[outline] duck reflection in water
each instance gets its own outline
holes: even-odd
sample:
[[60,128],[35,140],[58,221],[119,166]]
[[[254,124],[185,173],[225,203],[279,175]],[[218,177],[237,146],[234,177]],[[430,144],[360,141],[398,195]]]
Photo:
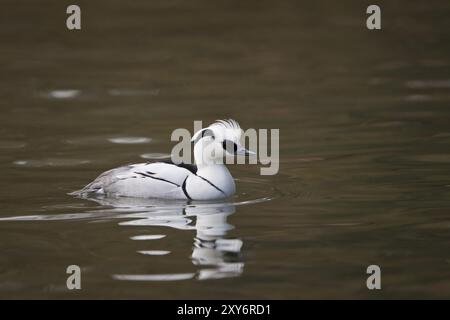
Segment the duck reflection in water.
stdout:
[[[131,219],[118,223],[123,226],[162,226],[174,228],[181,230],[195,230],[197,234],[194,238],[191,258],[193,265],[200,267],[196,273],[176,274],[130,275],[114,275],[114,279],[123,280],[146,281],[164,281],[190,279],[194,278],[199,280],[216,279],[240,276],[244,267],[241,251],[243,244],[242,240],[234,238],[226,238],[228,231],[235,228],[227,222],[228,217],[236,211],[235,206],[231,203],[189,203],[182,201],[177,202],[171,201],[130,198],[96,198],[91,199],[103,205],[112,206],[114,211],[121,212],[120,218]],[[131,237],[135,240],[146,238],[141,236]]]

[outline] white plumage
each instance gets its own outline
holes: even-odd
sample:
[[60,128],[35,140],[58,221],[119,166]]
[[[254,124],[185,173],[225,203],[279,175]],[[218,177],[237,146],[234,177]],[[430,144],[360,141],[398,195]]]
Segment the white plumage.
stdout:
[[223,162],[224,156],[245,155],[254,154],[239,145],[242,130],[237,122],[233,120],[220,120],[197,132],[191,140],[195,143],[194,150],[194,156],[196,165],[176,164],[169,162],[142,163],[124,166],[107,171],[102,174],[82,189],[71,194],[85,196],[90,194],[145,198],[179,199],[198,200],[215,200],[229,197],[235,193],[235,184],[233,178]]

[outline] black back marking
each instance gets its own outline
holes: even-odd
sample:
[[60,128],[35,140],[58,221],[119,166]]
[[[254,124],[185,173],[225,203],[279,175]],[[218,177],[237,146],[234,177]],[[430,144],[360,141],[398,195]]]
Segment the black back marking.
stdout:
[[[192,173],[195,174],[197,173],[198,169],[196,165],[192,164],[178,163],[180,164],[175,163],[170,159],[166,159],[168,160],[162,160],[157,162],[164,163],[173,165],[186,169]],[[156,161],[155,163],[157,163]]]
[[182,185],[182,190],[185,195],[188,198],[186,199],[192,200],[192,199],[189,195],[186,189],[186,182],[189,176],[187,176],[184,181]]
[[179,187],[181,186],[177,184],[168,180],[162,178],[156,177],[155,177],[146,173],[138,172],[134,172],[137,174],[141,175],[142,177],[146,177],[151,178],[157,180],[163,181],[174,185],[178,187]]

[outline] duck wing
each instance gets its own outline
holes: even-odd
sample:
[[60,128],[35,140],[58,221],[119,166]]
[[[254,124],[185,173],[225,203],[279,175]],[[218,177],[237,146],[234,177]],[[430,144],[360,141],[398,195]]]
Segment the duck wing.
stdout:
[[183,184],[188,176],[196,173],[196,166],[182,164],[182,166],[167,162],[155,162],[153,163],[142,163],[129,165],[116,168],[105,172],[100,175],[93,181],[80,190],[76,191],[71,194],[76,195],[103,194],[111,194],[119,196],[140,197],[156,197],[177,198],[181,199],[186,198],[183,189]]

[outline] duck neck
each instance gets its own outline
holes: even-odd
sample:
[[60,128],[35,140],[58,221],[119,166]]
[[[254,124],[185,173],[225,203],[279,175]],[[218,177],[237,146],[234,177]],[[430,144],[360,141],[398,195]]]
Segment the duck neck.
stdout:
[[224,197],[232,196],[235,192],[235,185],[234,180],[230,173],[228,169],[222,161],[208,158],[205,160],[202,158],[203,154],[203,150],[200,148],[194,148],[194,152],[195,160],[198,169],[196,175],[207,181],[211,184],[213,184],[215,188],[219,188]]
[[213,161],[209,162],[201,162],[197,163],[197,169],[198,167],[197,175],[201,176],[205,178],[210,178],[214,179],[216,177],[223,176],[227,176],[231,175],[227,167],[222,163],[217,163]]
[[207,157],[203,157],[203,150],[198,144],[194,148],[194,156],[196,165],[198,169],[197,174],[203,176],[207,176],[212,177],[215,175],[220,175],[221,173],[226,175],[230,175],[229,171],[222,161],[214,159],[211,159]]

